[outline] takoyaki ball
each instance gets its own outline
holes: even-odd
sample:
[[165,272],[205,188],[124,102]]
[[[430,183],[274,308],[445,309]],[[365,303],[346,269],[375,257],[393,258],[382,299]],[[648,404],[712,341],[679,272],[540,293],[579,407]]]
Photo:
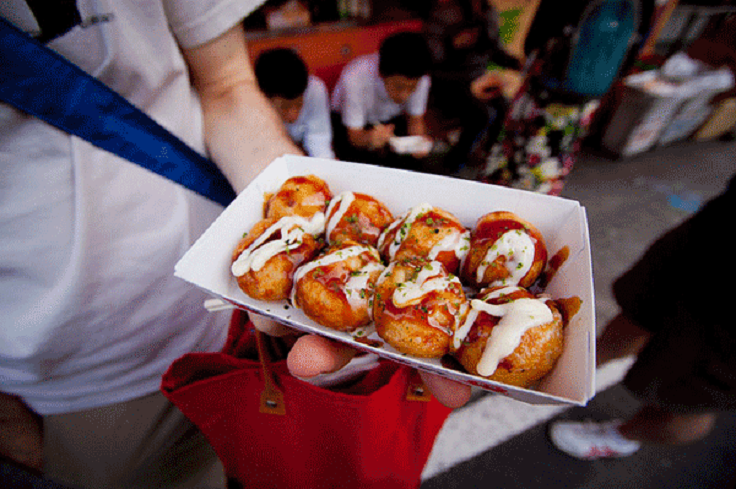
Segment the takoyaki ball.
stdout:
[[400,352],[418,357],[431,358],[441,357],[449,351],[451,338],[455,330],[462,322],[468,306],[459,278],[448,273],[439,261],[431,261],[419,258],[412,258],[392,262],[380,276],[376,285],[373,313],[376,331],[381,338]]
[[322,247],[322,240],[318,238],[324,231],[324,214],[318,213],[311,220],[298,216],[284,217],[278,220],[272,218],[259,221],[239,243],[233,253],[231,270],[243,292],[253,298],[268,301],[287,299],[292,288],[294,271],[303,263],[315,257]]
[[330,248],[316,259],[301,266],[295,273],[292,294],[292,303],[303,310],[306,315],[319,324],[340,331],[352,331],[358,327],[368,325],[372,320],[372,312],[371,308],[376,280],[385,268],[376,249],[370,246],[351,241],[346,241],[341,244]]
[[487,214],[480,218],[471,233],[470,242],[470,249],[461,267],[460,276],[465,283],[479,289],[489,286],[516,285],[527,287],[532,285],[544,269],[547,259],[547,250],[541,233],[530,223],[510,212],[500,211]]
[[279,219],[283,217],[295,215],[309,218],[318,212],[324,213],[331,198],[332,194],[326,182],[312,174],[305,176],[297,176],[287,179],[275,194],[266,196],[264,211],[265,217]]
[[328,244],[333,245],[346,240],[351,240],[376,247],[381,232],[393,221],[393,215],[383,203],[372,197],[361,193],[342,192],[331,200],[327,209],[326,240]]
[[454,355],[467,371],[494,381],[521,387],[530,387],[553,368],[563,349],[563,319],[553,300],[535,297],[524,288],[513,286],[489,288],[483,291],[479,298],[470,301],[470,309],[463,324],[454,334],[452,348]]
[[381,235],[378,244],[378,248],[381,255],[387,262],[398,261],[413,257],[419,257],[441,262],[449,273],[456,273],[462,260],[468,252],[470,232],[450,213],[427,204],[421,204],[408,210],[404,215],[392,222]]

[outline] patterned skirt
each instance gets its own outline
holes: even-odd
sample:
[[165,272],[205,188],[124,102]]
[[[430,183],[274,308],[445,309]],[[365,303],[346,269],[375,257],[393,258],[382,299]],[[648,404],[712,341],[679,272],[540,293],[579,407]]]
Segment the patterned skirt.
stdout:
[[541,86],[537,78],[529,78],[510,105],[502,130],[487,152],[479,170],[478,179],[485,182],[552,195],[559,195],[580,151],[581,141],[585,137],[595,112],[599,105],[599,100],[572,100],[568,97],[558,97]]

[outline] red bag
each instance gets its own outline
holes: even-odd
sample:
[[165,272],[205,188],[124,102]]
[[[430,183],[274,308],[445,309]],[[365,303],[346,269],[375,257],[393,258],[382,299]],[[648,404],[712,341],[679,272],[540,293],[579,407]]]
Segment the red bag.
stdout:
[[327,390],[296,379],[288,373],[285,360],[271,362],[265,336],[255,332],[245,313],[238,311],[233,317],[226,346],[221,353],[191,353],[177,360],[163,376],[162,391],[205,435],[224,464],[227,475],[246,487],[261,488],[417,488],[436,436],[450,411],[425,391],[417,373],[407,367],[384,361],[353,384]]

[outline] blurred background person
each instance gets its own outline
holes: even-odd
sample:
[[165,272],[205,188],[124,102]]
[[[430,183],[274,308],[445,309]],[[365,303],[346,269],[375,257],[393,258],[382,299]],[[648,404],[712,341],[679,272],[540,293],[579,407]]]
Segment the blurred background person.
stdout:
[[332,131],[330,117],[328,92],[324,82],[317,77],[309,74],[306,65],[298,54],[293,50],[285,48],[277,48],[261,53],[256,60],[254,66],[259,88],[267,96],[285,124],[289,134],[295,143],[301,146],[309,156],[334,159],[335,155],[332,146]]
[[556,421],[549,426],[550,438],[557,448],[574,457],[586,460],[627,456],[635,453],[643,443],[667,445],[682,445],[702,439],[711,432],[719,412],[736,410],[736,334],[732,312],[729,306],[730,290],[717,284],[736,273],[736,260],[720,258],[717,265],[695,266],[692,261],[703,253],[703,237],[730,220],[736,211],[736,177],[732,179],[726,191],[706,204],[699,212],[655,241],[636,264],[614,282],[613,291],[622,312],[609,323],[597,343],[597,365],[601,366],[612,360],[633,356],[636,360],[623,379],[623,385],[644,404],[631,418],[599,422]]
[[504,78],[491,70],[497,67],[519,70],[523,67],[521,61],[507,52],[500,38],[498,13],[487,0],[435,0],[424,25],[424,32],[433,60],[430,105],[444,121],[459,120],[461,135],[445,159],[448,171],[456,170],[465,164],[474,142],[478,139],[482,132],[495,123],[495,127],[500,127],[498,123],[503,121],[505,104],[502,91]]
[[[425,116],[431,82],[430,77],[431,58],[425,41],[421,34],[412,32],[401,32],[387,37],[382,43],[377,53],[357,57],[344,67],[333,92],[331,104],[336,154],[341,160],[401,166],[411,163],[408,158],[390,154],[389,142],[393,136],[415,136],[428,137]],[[427,157],[428,151],[420,151],[413,154],[415,158]]]

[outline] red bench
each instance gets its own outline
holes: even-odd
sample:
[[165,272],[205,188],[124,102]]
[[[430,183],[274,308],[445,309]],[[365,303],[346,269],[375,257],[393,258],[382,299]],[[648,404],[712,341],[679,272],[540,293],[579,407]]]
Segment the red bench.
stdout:
[[336,25],[317,26],[276,36],[265,36],[259,37],[255,34],[251,34],[248,43],[249,54],[254,61],[262,51],[279,47],[293,48],[302,57],[310,72],[324,81],[330,91],[334,88],[344,65],[357,56],[377,52],[382,40],[391,34],[402,31],[422,31],[422,20],[409,20],[369,25],[360,27],[340,27]]

